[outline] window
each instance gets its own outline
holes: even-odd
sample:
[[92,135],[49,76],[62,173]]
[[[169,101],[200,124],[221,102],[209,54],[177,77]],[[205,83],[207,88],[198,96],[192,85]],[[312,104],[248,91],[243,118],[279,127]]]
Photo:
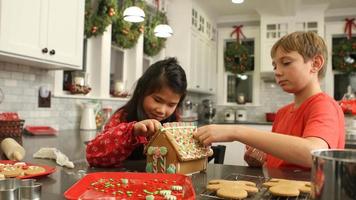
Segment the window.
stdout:
[[296,30],[299,31],[311,31],[317,33],[318,33],[318,23],[314,21],[310,22],[302,22],[296,23]]
[[198,27],[198,14],[196,10],[194,9],[192,9],[192,26],[196,28]]
[[[242,103],[240,98],[243,98],[243,103],[252,103],[253,101],[253,82],[254,64],[255,60],[254,59],[254,49],[255,43],[253,39],[245,39],[247,40],[243,40],[241,44],[245,46],[247,48],[248,52],[248,66],[246,66],[246,72],[242,74],[233,74],[229,72],[225,72],[226,79],[227,89],[226,97],[227,103]],[[230,41],[226,41],[225,46],[232,45],[237,41],[233,41],[229,40]]]
[[267,31],[266,39],[274,39],[279,38],[287,34],[288,26],[288,24],[286,23],[281,23],[279,24],[268,24],[266,25]]

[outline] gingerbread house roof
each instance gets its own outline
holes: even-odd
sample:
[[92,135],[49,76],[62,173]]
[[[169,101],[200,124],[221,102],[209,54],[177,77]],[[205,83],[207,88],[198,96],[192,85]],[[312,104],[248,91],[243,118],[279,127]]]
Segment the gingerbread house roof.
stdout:
[[205,147],[197,140],[193,137],[193,133],[197,131],[197,127],[191,123],[177,122],[173,122],[171,123],[165,123],[158,133],[153,136],[150,141],[146,147],[149,147],[152,142],[161,134],[165,134],[171,144],[177,153],[179,161],[184,161],[195,160],[207,157],[212,155],[214,153],[210,147]]

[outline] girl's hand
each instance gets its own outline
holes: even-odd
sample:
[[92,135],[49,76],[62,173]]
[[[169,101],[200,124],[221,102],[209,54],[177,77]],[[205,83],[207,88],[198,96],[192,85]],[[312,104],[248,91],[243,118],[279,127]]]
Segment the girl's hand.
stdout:
[[234,140],[233,133],[234,127],[225,125],[209,125],[198,128],[196,133],[194,133],[194,137],[200,141],[200,142],[206,146],[210,146],[213,142],[227,142],[232,141]]
[[134,135],[137,136],[142,136],[149,137],[155,134],[161,127],[161,123],[158,121],[154,119],[146,119],[148,120],[143,120],[139,122],[135,123],[134,128],[133,126]]

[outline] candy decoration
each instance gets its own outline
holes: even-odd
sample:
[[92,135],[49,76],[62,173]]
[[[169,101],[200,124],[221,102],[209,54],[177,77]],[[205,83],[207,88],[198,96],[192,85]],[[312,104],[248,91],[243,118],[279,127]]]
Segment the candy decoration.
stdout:
[[166,171],[168,174],[175,174],[176,172],[176,168],[174,164],[170,164]]
[[165,164],[166,166],[166,158],[161,155],[160,156],[160,169],[161,173],[165,173],[166,168]]
[[157,171],[157,160],[158,160],[156,155],[153,155],[153,173],[157,173],[158,169]]
[[167,147],[160,147],[160,152],[162,156],[165,156],[167,153],[168,152]]
[[146,165],[146,172],[152,173],[153,171],[153,169],[152,162],[148,162]]

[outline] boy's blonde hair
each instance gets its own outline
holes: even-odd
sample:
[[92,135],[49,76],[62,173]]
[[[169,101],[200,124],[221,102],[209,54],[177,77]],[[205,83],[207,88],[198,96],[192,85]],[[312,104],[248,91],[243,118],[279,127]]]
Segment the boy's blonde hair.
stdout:
[[273,46],[271,50],[271,56],[273,59],[276,55],[276,51],[280,46],[284,51],[289,52],[296,51],[303,56],[304,62],[308,61],[317,55],[321,55],[324,59],[324,63],[322,67],[318,73],[318,78],[320,79],[324,77],[326,71],[327,59],[328,57],[327,52],[327,48],[324,40],[317,33],[311,32],[294,32],[284,36],[277,41]]

